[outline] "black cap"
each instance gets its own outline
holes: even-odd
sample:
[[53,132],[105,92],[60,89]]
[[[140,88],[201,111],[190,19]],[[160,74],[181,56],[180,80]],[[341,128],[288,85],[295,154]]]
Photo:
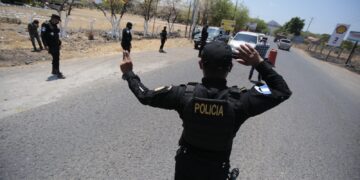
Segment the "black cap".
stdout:
[[133,24],[131,22],[127,22],[126,27],[132,27]]
[[232,52],[231,47],[224,42],[220,41],[214,41],[205,45],[201,55],[202,60],[205,66],[209,65],[213,66],[222,67],[227,67],[231,65],[232,59]]
[[60,21],[61,21],[61,19],[59,15],[53,14],[51,15],[51,19],[56,19]]

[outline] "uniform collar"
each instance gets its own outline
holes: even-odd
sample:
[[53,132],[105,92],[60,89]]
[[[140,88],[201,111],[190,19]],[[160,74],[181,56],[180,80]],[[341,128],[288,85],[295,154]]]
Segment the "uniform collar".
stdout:
[[226,79],[218,78],[212,78],[204,77],[202,80],[202,84],[207,87],[212,87],[220,89],[228,88],[227,87],[226,85],[227,83]]

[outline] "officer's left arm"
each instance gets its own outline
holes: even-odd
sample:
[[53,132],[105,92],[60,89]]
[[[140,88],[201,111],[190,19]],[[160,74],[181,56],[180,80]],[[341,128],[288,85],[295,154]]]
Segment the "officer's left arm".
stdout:
[[272,69],[271,65],[267,61],[263,61],[255,67],[256,69],[261,75],[266,83],[267,84],[261,85],[257,85],[253,87],[248,91],[242,95],[240,100],[243,104],[245,114],[249,117],[257,115],[262,113],[276,106],[284,101],[290,97],[292,93],[287,84],[281,75],[279,75],[276,71]]

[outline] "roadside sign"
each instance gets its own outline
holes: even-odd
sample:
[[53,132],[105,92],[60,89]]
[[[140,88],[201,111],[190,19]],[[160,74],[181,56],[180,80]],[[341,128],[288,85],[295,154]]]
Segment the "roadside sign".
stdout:
[[229,20],[223,19],[221,22],[221,27],[226,31],[228,31],[233,32],[235,27],[235,21],[233,20]]
[[337,25],[330,38],[328,42],[328,45],[336,47],[339,47],[341,44],[350,26],[351,25],[345,24],[337,24]]
[[348,40],[356,41],[360,41],[360,32],[354,31],[350,31],[349,35],[347,39]]

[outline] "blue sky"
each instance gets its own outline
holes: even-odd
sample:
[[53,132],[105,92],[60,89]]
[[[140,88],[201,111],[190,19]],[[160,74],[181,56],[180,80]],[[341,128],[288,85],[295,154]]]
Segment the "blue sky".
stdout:
[[[239,2],[243,2],[244,5],[248,7],[251,17],[258,17],[265,20],[267,22],[271,20],[275,20],[282,25],[293,17],[297,16],[305,20],[305,25],[303,30],[306,30],[312,16],[314,18],[310,26],[309,31],[316,33],[326,33],[331,34],[333,31],[337,23],[351,24],[350,31],[360,31],[360,0],[238,0]],[[235,4],[236,0],[232,0]]]

